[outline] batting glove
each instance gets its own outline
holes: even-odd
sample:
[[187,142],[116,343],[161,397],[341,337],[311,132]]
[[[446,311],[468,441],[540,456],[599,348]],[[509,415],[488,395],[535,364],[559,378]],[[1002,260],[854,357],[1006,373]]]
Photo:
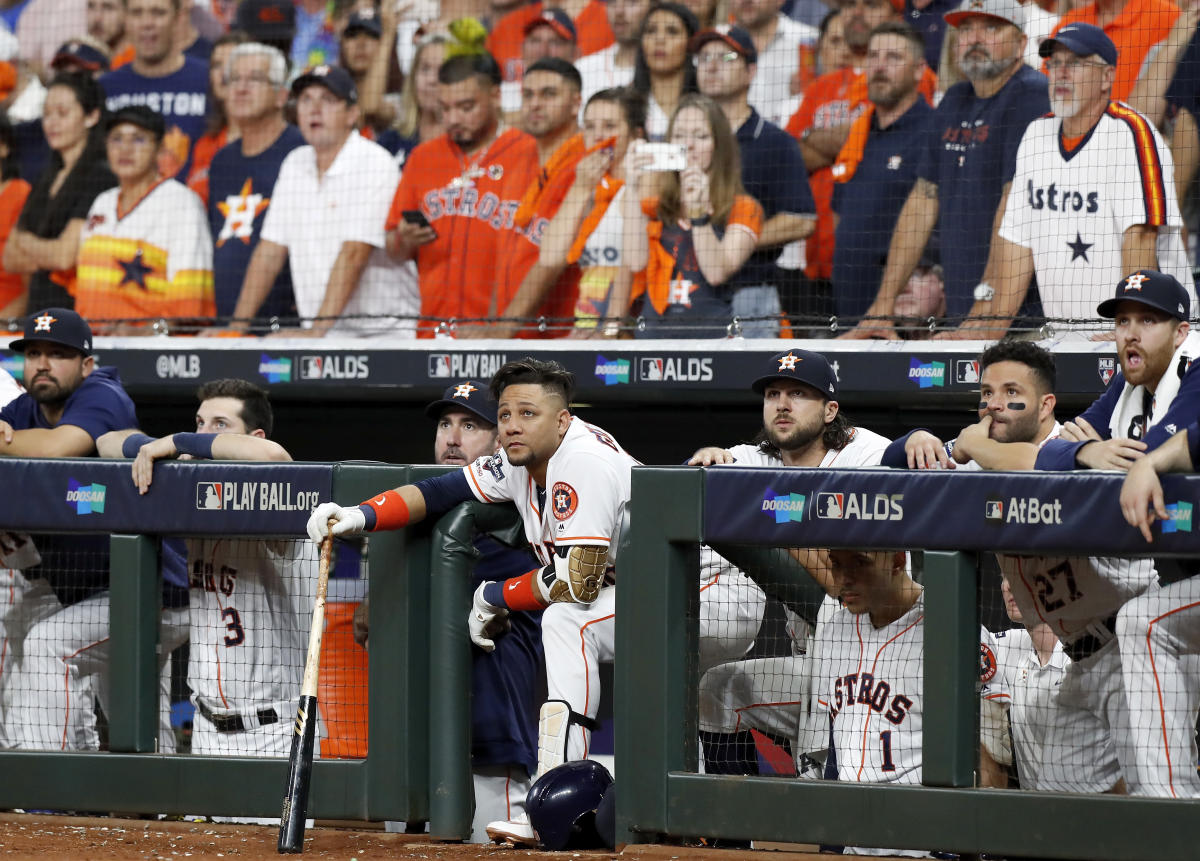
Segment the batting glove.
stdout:
[[488,653],[496,648],[493,638],[505,632],[508,628],[508,609],[493,606],[483,597],[484,589],[489,583],[480,583],[474,594],[472,610],[469,619],[469,631],[472,642]]
[[[310,538],[318,545],[331,532],[335,537],[363,532],[366,525],[365,514],[357,507],[342,507],[333,502],[320,504],[312,513],[307,523],[307,531]],[[337,521],[330,530],[328,520],[332,518]]]

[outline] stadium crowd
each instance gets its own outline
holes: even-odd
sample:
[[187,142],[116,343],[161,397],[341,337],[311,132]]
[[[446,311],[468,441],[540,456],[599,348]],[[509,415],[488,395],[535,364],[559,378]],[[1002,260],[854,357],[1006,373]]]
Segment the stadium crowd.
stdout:
[[570,0],[566,2],[249,0],[211,4],[180,0],[8,0],[0,6],[0,242],[0,321],[48,306],[78,308],[102,335],[159,333],[576,338],[778,336],[989,338],[1047,323],[1096,335],[1096,286],[1142,266],[1170,272],[1193,290],[1195,198],[1190,189],[1199,162],[1196,7],[1167,0],[1099,0],[1060,8],[1051,0],[836,0]]

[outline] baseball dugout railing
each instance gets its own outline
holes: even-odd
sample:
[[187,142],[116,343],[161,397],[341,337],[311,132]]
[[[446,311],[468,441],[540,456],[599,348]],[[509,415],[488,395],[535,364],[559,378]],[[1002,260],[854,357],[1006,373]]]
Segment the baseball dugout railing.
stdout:
[[[287,759],[156,754],[159,700],[156,655],[161,587],[158,536],[301,536],[314,503],[330,499],[350,505],[378,491],[442,472],[445,468],[358,464],[160,463],[149,495],[139,496],[131,480],[129,461],[0,459],[0,528],[13,531],[111,533],[110,697],[108,751],[59,753],[0,750],[0,766],[10,778],[0,782],[0,808],[44,809],[267,817],[280,815]],[[369,674],[368,754],[359,760],[316,760],[308,812],[316,818],[358,820],[430,820],[433,835],[453,840],[469,836],[471,816],[469,693],[469,650],[465,625],[433,624],[433,619],[460,619],[469,601],[468,573],[474,554],[468,537],[476,522],[494,531],[517,516],[507,505],[482,513],[468,503],[428,527],[371,535],[368,558],[371,617]],[[200,492],[216,481],[224,486],[217,507]],[[431,695],[430,673],[445,680]],[[80,490],[89,491],[86,506],[77,505]]]
[[[1117,500],[1123,477],[1108,472],[1075,474],[898,472],[885,470],[641,467],[634,469],[630,539],[622,560],[617,609],[615,698],[618,840],[637,843],[684,836],[921,849],[1020,857],[1102,859],[1192,859],[1200,838],[1200,807],[1189,801],[973,788],[978,739],[979,627],[977,551],[1091,555],[1146,555],[1145,539],[1122,519]],[[924,710],[923,786],[905,786],[764,777],[738,777],[698,774],[696,654],[698,633],[697,550],[702,541],[738,562],[756,549],[785,547],[924,548],[925,620],[924,702],[940,704]],[[1052,503],[1062,523],[1006,522],[995,518],[994,500]],[[1200,534],[1188,527],[1155,537],[1154,556],[1200,556]],[[843,507],[840,520],[814,516],[818,493],[857,494],[860,505]],[[1163,481],[1168,502],[1200,497],[1200,476],[1169,476]],[[806,590],[803,569],[778,569],[776,588]],[[783,518],[763,502],[781,497],[790,503]]]

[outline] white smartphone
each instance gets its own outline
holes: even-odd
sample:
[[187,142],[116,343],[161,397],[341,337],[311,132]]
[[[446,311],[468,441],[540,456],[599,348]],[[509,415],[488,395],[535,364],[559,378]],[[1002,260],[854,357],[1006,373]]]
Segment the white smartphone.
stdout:
[[659,142],[639,141],[638,149],[639,153],[650,153],[654,160],[645,169],[649,171],[682,171],[687,164],[685,145],[675,144],[667,142]]

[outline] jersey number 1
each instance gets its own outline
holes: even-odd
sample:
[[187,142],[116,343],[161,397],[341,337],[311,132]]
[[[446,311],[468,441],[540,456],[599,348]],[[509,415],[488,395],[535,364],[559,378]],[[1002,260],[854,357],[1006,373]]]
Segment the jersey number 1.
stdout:
[[882,763],[881,770],[887,772],[895,771],[895,765],[893,759],[891,741],[892,731],[884,731],[879,733],[882,749]]

